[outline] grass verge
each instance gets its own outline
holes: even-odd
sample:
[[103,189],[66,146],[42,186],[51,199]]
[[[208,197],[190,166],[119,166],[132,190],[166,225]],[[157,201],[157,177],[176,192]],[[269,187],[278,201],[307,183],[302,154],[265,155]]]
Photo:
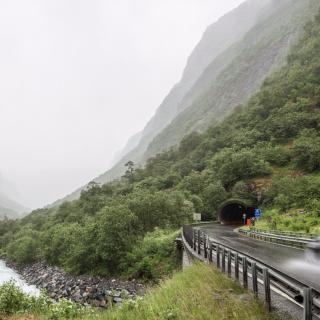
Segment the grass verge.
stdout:
[[238,283],[222,274],[219,270],[201,263],[197,263],[192,267],[188,268],[186,271],[175,274],[172,279],[162,283],[155,289],[151,290],[143,299],[136,302],[128,302],[120,309],[109,310],[100,317],[109,320],[130,319],[162,319],[188,319],[207,320],[242,319],[280,319],[277,315],[269,313],[261,301],[255,299],[251,293],[246,290]]

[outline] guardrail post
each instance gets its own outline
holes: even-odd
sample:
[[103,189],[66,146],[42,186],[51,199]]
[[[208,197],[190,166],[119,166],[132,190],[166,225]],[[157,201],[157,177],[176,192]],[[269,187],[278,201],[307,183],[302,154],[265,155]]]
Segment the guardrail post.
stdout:
[[231,253],[232,255],[231,249],[229,249],[228,252],[228,276],[231,277],[231,263],[232,257]]
[[207,241],[205,233],[203,233],[204,245],[204,257],[206,260],[208,256],[207,251]]
[[201,247],[200,234],[200,230],[198,230],[198,253],[200,256],[201,252]]
[[212,262],[213,261],[212,256],[212,241],[208,240],[209,242],[209,262]]
[[216,258],[217,268],[220,268],[220,246],[218,243],[216,246]]
[[270,285],[270,281],[268,268],[262,268],[263,274],[264,287],[265,295],[265,301],[268,305],[269,311],[271,311],[271,298]]
[[251,265],[252,278],[253,290],[255,296],[257,297],[258,295],[258,289],[257,272],[257,267],[255,262],[252,262]]
[[196,243],[196,231],[197,230],[193,229],[193,237],[194,243],[193,248],[195,252],[197,250]]
[[183,235],[189,245],[191,245],[190,240],[190,238],[187,226],[185,225],[183,225]]
[[239,279],[239,257],[238,253],[234,253],[235,267],[235,277],[238,281]]
[[225,270],[225,247],[222,247],[222,255],[221,253],[222,259],[222,271],[224,274]]
[[303,290],[303,320],[312,320],[312,290],[313,289],[304,287]]
[[243,284],[245,288],[248,288],[248,270],[247,257],[242,257],[243,273]]

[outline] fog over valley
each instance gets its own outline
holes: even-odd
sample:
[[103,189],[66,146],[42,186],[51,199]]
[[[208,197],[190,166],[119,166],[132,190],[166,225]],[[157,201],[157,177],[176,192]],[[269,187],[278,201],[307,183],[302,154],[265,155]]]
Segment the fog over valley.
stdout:
[[243,2],[243,0],[213,1],[180,0],[159,2],[143,0],[137,1],[121,0],[116,2],[95,0],[91,1],[60,0],[56,1],[31,0],[27,2],[22,0],[5,0],[0,3],[0,119],[0,174],[14,185],[21,198],[11,198],[4,186],[0,190],[3,195],[29,209],[39,208],[67,195],[106,171],[113,162],[116,152],[124,148],[129,138],[142,130],[175,83],[179,82],[188,57],[201,38],[206,27]]

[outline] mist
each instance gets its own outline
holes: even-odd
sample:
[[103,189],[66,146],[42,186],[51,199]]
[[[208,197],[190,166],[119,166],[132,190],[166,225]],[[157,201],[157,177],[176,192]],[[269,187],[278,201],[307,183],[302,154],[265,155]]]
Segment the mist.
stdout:
[[1,145],[0,172],[14,183],[31,208],[41,207],[65,196],[107,170],[116,151],[124,147],[128,138],[143,128],[172,86],[180,80],[187,58],[200,39],[206,27],[244,1],[240,0],[219,1],[215,0],[138,1],[121,0],[116,2],[106,1],[77,1],[73,0],[41,1],[6,0],[0,2],[0,84],[1,117],[0,136]]

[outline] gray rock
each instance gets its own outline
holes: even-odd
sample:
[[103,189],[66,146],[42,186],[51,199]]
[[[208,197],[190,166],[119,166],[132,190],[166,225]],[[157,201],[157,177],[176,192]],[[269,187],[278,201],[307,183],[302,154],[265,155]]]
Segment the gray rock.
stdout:
[[121,291],[116,291],[113,296],[114,297],[118,298],[121,297]]
[[121,298],[125,299],[128,298],[128,297],[130,293],[126,290],[122,290],[121,294]]

